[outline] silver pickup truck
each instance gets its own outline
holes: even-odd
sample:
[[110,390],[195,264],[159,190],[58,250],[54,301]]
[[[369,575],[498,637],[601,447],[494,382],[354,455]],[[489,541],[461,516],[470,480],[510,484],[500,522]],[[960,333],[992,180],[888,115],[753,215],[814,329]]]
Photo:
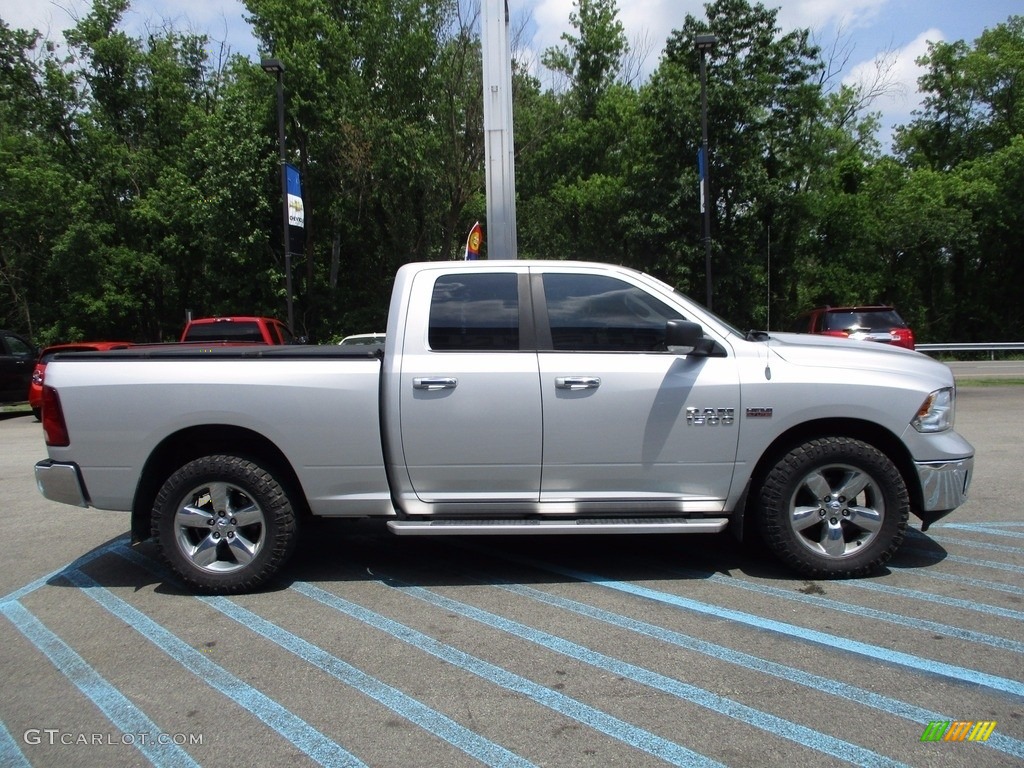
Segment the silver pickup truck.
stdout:
[[399,535],[717,533],[728,527],[741,537],[753,537],[796,572],[811,578],[855,577],[878,570],[900,545],[911,511],[927,526],[964,502],[973,468],[973,448],[953,428],[956,389],[949,368],[918,353],[877,343],[788,334],[741,333],[669,286],[647,275],[617,266],[553,261],[409,263],[397,273],[383,347],[312,346],[136,349],[59,357],[48,365],[42,417],[49,458],[36,464],[37,485],[46,498],[74,505],[130,512],[133,540],[153,537],[170,566],[195,589],[224,593],[252,590],[274,575],[291,555],[303,518],[378,516]]

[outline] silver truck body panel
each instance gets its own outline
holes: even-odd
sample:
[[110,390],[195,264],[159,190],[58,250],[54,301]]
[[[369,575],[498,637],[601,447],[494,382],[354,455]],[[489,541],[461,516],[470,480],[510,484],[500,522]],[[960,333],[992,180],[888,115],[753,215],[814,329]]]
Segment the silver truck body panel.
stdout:
[[49,448],[52,460],[73,460],[80,469],[90,504],[100,508],[128,511],[146,459],[160,442],[185,429],[215,425],[244,428],[265,436],[290,459],[313,513],[326,516],[393,514],[381,449],[377,394],[380,366],[378,360],[305,360],[260,358],[231,360],[106,360],[57,363],[47,371],[47,384],[58,388],[71,439],[71,448]]
[[[845,420],[874,424],[904,443],[915,465],[927,510],[950,510],[964,500],[973,464],[973,448],[953,430],[926,435],[909,425],[929,392],[954,385],[949,368],[923,355],[882,344],[778,333],[769,340],[747,340],[718,318],[653,278],[618,267],[580,263],[511,261],[405,265],[396,276],[383,361],[323,358],[54,361],[47,369],[47,384],[58,389],[72,446],[48,448],[51,466],[37,473],[42,491],[74,499],[67,472],[53,471],[53,461],[75,467],[82,480],[82,497],[94,507],[128,511],[148,457],[163,441],[180,432],[213,425],[250,430],[276,446],[292,466],[313,514],[332,516],[563,516],[654,514],[727,516],[738,508],[756,463],[779,436],[808,422]],[[612,276],[646,292],[701,326],[717,348],[715,355],[517,350],[434,351],[427,335],[434,279],[463,273],[514,273],[521,284],[546,273]]]

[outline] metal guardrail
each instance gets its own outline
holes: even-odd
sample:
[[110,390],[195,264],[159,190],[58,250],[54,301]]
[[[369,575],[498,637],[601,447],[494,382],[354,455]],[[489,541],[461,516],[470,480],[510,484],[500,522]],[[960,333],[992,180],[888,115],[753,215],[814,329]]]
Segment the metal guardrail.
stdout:
[[916,344],[915,350],[926,353],[957,352],[967,351],[974,352],[988,352],[990,360],[995,360],[996,352],[1019,351],[1024,351],[1024,342],[1000,342],[994,343],[982,342],[980,343],[950,343]]

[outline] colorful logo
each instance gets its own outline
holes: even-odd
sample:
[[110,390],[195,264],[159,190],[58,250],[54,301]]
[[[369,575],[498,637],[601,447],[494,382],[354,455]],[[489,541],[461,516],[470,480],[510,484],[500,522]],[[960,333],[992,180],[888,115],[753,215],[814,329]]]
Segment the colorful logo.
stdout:
[[974,741],[983,742],[988,740],[997,725],[997,721],[931,721],[920,738],[920,742],[957,741]]

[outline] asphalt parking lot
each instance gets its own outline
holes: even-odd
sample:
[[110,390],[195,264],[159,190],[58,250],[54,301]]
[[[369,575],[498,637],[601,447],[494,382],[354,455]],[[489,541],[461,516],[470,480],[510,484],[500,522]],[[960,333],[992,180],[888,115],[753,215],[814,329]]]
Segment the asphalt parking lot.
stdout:
[[[969,503],[926,533],[915,529],[885,574],[850,582],[804,582],[737,546],[730,536],[400,539],[368,523],[322,523],[306,536],[284,579],[267,592],[228,599],[191,596],[181,590],[144,545],[128,547],[126,514],[77,509],[45,501],[36,491],[31,466],[45,455],[40,426],[28,413],[0,413],[0,507],[3,511],[0,623],[0,766],[224,766],[233,765],[424,766],[830,766],[835,765],[1024,766],[1024,475],[1019,438],[1024,422],[1024,386],[961,388],[956,428],[977,447],[977,464]],[[973,724],[960,740],[930,740],[936,732],[950,733],[967,721]]]

